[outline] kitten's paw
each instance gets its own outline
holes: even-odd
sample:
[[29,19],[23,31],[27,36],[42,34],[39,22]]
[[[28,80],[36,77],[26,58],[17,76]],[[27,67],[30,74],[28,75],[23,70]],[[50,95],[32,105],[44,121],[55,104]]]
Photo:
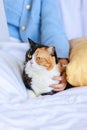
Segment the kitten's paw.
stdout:
[[27,90],[28,96],[30,98],[35,98],[36,97],[35,93],[31,90]]

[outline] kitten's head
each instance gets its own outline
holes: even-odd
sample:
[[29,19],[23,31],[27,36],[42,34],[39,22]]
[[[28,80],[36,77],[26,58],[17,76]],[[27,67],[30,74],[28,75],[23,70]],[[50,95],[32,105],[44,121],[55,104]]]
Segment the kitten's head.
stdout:
[[29,39],[30,49],[27,51],[26,56],[26,62],[30,62],[31,67],[32,66],[36,65],[34,66],[37,66],[37,68],[42,67],[48,70],[54,69],[53,68],[57,63],[58,61],[55,49],[55,47],[51,46],[49,46],[49,47],[42,44],[38,44]]

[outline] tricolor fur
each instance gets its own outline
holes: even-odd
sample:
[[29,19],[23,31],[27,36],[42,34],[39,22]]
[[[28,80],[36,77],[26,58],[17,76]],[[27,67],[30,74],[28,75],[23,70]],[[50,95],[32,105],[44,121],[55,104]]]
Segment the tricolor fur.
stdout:
[[56,54],[55,48],[53,46],[49,46],[49,47],[44,45],[35,43],[31,40],[29,40],[30,48],[26,53],[26,57],[25,64],[23,72],[23,80],[25,84],[26,88],[30,89],[35,96],[42,95],[40,94],[48,93],[52,92],[53,89],[49,86],[52,84],[58,84],[58,81],[53,80],[51,79],[55,76],[59,76],[60,74],[59,68],[58,61]]

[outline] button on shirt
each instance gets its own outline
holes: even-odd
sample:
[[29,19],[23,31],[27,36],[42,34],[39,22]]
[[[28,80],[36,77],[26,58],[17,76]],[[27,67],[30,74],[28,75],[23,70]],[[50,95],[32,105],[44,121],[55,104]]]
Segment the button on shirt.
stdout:
[[26,25],[25,27],[24,25],[19,28],[23,31],[25,31],[26,27]]
[[14,37],[21,40],[23,42],[27,42],[28,37],[37,42],[38,44],[40,41],[40,17],[41,1],[43,0],[22,0],[20,1],[16,0],[4,0],[5,11],[6,13],[7,20],[9,31],[11,37]]
[[[5,0],[4,0],[4,4],[6,16],[8,24],[9,32],[11,37],[13,37],[17,38],[21,40],[20,34],[19,31],[22,30],[20,31],[25,31],[26,27],[25,26],[23,22],[23,25],[20,25],[21,16],[23,12],[23,6],[24,0],[19,0],[21,1],[15,0],[14,7],[13,4],[13,0],[7,0],[9,1]],[[27,10],[25,11],[29,10],[30,6],[31,5],[26,4],[25,10]],[[9,5],[9,9],[8,7],[8,3],[10,3]],[[20,4],[20,9],[19,7]]]
[[26,5],[26,10],[30,10],[30,5]]
[[[19,28],[23,31],[27,30],[26,29],[26,26],[24,25],[23,25]],[[29,4],[27,5],[26,6],[26,10],[30,10],[31,6]]]

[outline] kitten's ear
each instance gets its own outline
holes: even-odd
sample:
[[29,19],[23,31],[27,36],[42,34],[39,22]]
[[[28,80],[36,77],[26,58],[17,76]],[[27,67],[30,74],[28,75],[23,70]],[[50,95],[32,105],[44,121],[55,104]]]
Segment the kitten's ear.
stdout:
[[33,41],[29,38],[28,37],[28,41],[31,48],[35,46],[36,45],[34,41]]
[[54,46],[50,46],[49,48],[48,46],[48,51],[50,55],[54,55],[55,53],[55,47]]

